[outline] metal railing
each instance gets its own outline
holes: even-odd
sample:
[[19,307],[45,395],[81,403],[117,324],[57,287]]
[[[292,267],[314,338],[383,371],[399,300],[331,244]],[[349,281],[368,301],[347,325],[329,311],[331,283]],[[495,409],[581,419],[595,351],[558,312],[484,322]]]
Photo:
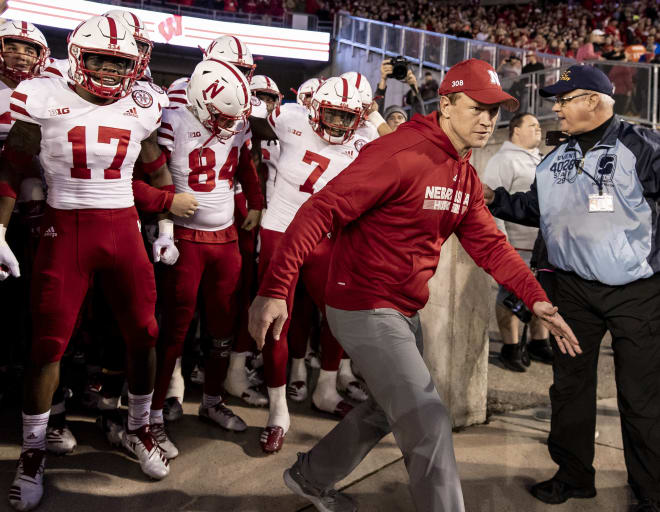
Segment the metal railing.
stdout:
[[285,12],[282,16],[275,16],[268,14],[262,14],[238,12],[233,12],[197,6],[188,6],[157,0],[95,0],[103,3],[130,8],[142,9],[179,15],[239,23],[287,28],[292,27],[292,18],[294,14],[303,15],[308,18],[307,30],[332,33],[332,22],[319,20],[317,16],[298,13]]
[[[558,81],[561,71],[577,63],[574,59],[548,54],[536,53],[538,60],[545,66],[544,70],[507,77],[502,68],[507,58],[517,55],[525,65],[526,50],[474,40],[460,38],[378,21],[355,17],[340,12],[335,18],[334,32],[338,52],[341,44],[366,51],[367,56],[372,52],[385,57],[403,56],[418,67],[418,74],[421,79],[425,68],[439,71],[441,80],[446,70],[460,61],[473,57],[487,61],[500,72],[502,88],[521,101],[520,111],[529,112],[541,120],[555,119],[556,115],[552,110],[553,102],[543,99],[538,93],[538,89]],[[608,75],[615,86],[615,112],[626,120],[660,129],[659,95],[660,83],[660,65],[617,61],[593,61],[588,63],[601,69]],[[502,110],[498,125],[506,125],[514,114]],[[437,106],[437,98],[423,102],[428,113]],[[406,109],[420,110],[414,106]]]
[[[369,19],[354,17],[346,13],[338,13],[335,17],[333,33],[338,45],[344,44],[365,50],[368,56],[370,52],[392,57],[401,55],[419,66],[419,75],[422,75],[422,67],[438,70],[443,77],[445,71],[458,62],[474,57],[489,62],[496,70],[509,58],[514,56],[519,58],[524,66],[527,50],[470,39],[464,39],[428,31]],[[577,61],[566,57],[536,52],[538,60],[546,67],[556,68],[566,64],[571,65]]]

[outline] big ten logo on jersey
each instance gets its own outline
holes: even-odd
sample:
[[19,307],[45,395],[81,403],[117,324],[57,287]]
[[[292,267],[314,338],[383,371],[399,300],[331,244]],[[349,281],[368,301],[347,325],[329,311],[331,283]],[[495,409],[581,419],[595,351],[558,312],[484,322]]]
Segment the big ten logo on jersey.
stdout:
[[423,204],[423,209],[446,211],[450,211],[454,214],[465,213],[469,202],[470,195],[459,190],[455,191],[451,188],[440,186],[426,186],[425,196]]
[[59,108],[53,108],[49,109],[49,115],[52,117],[61,115],[65,115],[70,113],[70,108],[68,107],[63,107]]
[[182,17],[179,15],[174,15],[170,17],[159,23],[158,30],[168,43],[173,37],[182,35]]
[[290,133],[297,136],[302,136],[302,131],[294,129],[294,128],[289,127],[288,129],[289,133]]

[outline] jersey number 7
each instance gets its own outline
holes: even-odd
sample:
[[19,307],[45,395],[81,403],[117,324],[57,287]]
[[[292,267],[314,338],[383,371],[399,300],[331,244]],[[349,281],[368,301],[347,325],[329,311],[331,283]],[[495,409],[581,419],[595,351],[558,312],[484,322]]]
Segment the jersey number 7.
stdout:
[[316,153],[307,150],[303,158],[303,162],[311,165],[315,163],[317,164],[305,182],[299,188],[300,191],[311,194],[315,193],[313,187],[319,178],[327,169],[330,163],[330,159]]

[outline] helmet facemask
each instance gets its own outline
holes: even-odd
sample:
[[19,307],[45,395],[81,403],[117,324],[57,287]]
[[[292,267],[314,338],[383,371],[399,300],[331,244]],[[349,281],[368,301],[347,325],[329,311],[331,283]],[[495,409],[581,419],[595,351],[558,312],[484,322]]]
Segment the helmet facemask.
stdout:
[[[17,82],[39,75],[45,64],[45,62],[49,54],[49,50],[37,41],[25,37],[17,36],[5,36],[0,38],[0,61],[2,68],[2,73]],[[15,65],[9,66],[5,58],[11,55],[19,55],[35,61],[25,66],[28,69],[20,69]],[[28,45],[34,49],[36,53],[35,56],[30,56],[15,50],[16,43]]]
[[[70,71],[73,77],[82,77],[82,80],[74,79],[79,85],[95,96],[111,99],[119,99],[127,95],[137,78],[139,58],[129,55],[111,51],[105,51],[96,49],[90,50],[81,48],[75,45],[71,45],[70,50],[71,55],[75,58],[76,68]],[[89,59],[95,56],[103,56],[111,59],[125,62],[125,69],[121,71],[102,71],[105,65],[101,65],[101,69],[92,70],[88,65]]]
[[332,144],[342,144],[350,139],[358,127],[361,118],[360,113],[351,109],[330,105],[315,105],[315,109],[318,113],[318,127],[316,131],[318,135]]

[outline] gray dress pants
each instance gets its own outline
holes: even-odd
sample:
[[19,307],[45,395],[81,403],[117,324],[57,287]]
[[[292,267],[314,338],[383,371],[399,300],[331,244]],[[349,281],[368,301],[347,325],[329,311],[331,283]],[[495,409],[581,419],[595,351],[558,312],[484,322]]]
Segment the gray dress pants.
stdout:
[[441,401],[422,357],[423,348],[422,331],[418,314],[410,318],[392,309],[382,309],[355,311],[338,310],[328,306],[326,310],[327,319],[332,332],[357,367],[369,388],[370,398],[353,410],[303,457],[301,472],[312,484],[323,489],[330,488],[353,471],[373,447],[389,432],[393,432],[396,441],[403,454],[410,481],[409,486],[417,512],[464,512],[463,497],[453,449],[451,421],[447,410]]

